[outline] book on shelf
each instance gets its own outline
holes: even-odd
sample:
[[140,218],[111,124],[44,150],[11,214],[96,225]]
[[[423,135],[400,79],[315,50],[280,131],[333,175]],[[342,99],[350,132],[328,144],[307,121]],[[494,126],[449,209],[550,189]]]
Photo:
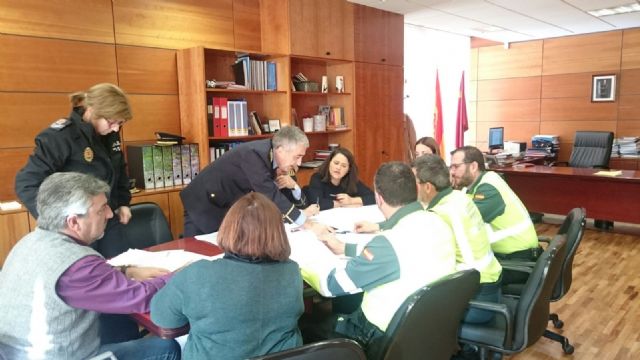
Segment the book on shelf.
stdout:
[[[277,88],[277,75],[276,71],[277,67],[275,62],[252,59],[247,55],[243,55],[236,60],[232,67],[235,79],[235,84],[242,86],[249,90],[266,91],[275,91]],[[232,84],[227,87],[231,88]]]
[[251,111],[249,115],[249,120],[251,125],[251,129],[252,129],[254,134],[257,135],[262,135],[262,129],[257,117],[257,113],[255,111]]

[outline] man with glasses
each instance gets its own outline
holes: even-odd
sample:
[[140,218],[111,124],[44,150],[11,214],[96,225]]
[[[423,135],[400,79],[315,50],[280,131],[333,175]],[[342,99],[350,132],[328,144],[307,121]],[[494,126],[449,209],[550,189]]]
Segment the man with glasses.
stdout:
[[450,176],[454,189],[466,190],[478,208],[484,221],[488,226],[490,240],[492,249],[498,259],[522,259],[531,260],[536,258],[539,247],[536,232],[527,210],[518,197],[510,188],[500,175],[491,171],[486,171],[483,154],[476,148],[471,146],[464,146],[451,152]]

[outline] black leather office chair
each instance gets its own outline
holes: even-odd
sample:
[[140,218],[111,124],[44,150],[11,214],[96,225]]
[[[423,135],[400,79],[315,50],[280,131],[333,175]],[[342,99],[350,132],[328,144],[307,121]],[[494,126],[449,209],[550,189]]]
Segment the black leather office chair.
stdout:
[[569,160],[568,165],[572,167],[588,168],[608,168],[612,149],[614,135],[613,132],[599,131],[576,131],[572,152]]
[[[567,241],[567,251],[562,263],[561,273],[554,287],[550,300],[554,302],[562,299],[569,290],[572,283],[572,267],[575,254],[583,236],[586,222],[586,213],[584,208],[574,208],[569,213],[558,230],[557,235],[566,235]],[[562,345],[563,351],[567,354],[573,353],[574,348],[566,337],[554,332],[547,330],[543,336],[558,342]],[[510,284],[503,287],[503,293],[518,296],[522,293],[523,284]],[[551,313],[549,319],[553,324],[555,328],[561,328],[565,325],[556,313]],[[534,263],[519,263],[511,261],[505,263],[509,265],[521,265],[533,267]],[[549,243],[549,238],[539,237],[540,241]]]
[[143,249],[155,245],[170,241],[173,239],[168,222],[161,209],[157,204],[149,202],[144,202],[131,205],[132,218],[127,225],[121,225],[120,231],[122,235],[122,241],[106,243],[99,243],[99,250],[102,255],[108,258],[113,257],[131,248],[136,249]]
[[333,339],[314,343],[276,353],[253,358],[250,360],[277,360],[284,359],[307,360],[323,360],[327,359],[336,360],[367,360],[363,350],[357,342],[349,339]]
[[408,298],[396,312],[380,342],[372,344],[367,351],[367,358],[371,360],[392,359],[417,359],[448,360],[458,349],[457,335],[460,324],[469,302],[479,287],[480,276],[478,271],[473,269],[461,271],[447,276],[418,290]]
[[460,342],[479,347],[481,359],[486,359],[488,354],[492,352],[499,358],[504,354],[511,354],[520,352],[534,343],[545,333],[549,317],[549,303],[552,291],[560,274],[562,263],[566,253],[566,235],[560,235],[555,237],[548,247],[538,259],[533,268],[523,266],[521,267],[513,266],[508,269],[515,271],[531,272],[520,296],[516,297],[503,295],[501,303],[495,303],[471,300],[470,307],[497,312],[496,318],[491,322],[484,324],[471,324],[463,323],[460,332]]
[[[614,132],[600,131],[577,131],[575,135],[573,147],[569,162],[565,164],[571,167],[588,168],[595,168],[608,169],[612,148],[614,136]],[[595,227],[606,230],[613,228],[614,222],[607,220],[596,219],[594,223]]]

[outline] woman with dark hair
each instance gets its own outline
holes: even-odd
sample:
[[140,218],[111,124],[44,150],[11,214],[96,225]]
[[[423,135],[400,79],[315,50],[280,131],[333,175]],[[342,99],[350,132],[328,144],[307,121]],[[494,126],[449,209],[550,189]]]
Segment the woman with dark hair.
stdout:
[[439,145],[434,138],[430,137],[422,137],[416,141],[415,148],[415,159],[425,154],[433,154],[440,155],[439,149]]
[[375,200],[374,193],[358,179],[358,172],[354,157],[348,149],[342,147],[338,147],[332,151],[329,157],[325,161],[311,177],[309,186],[305,189],[307,194],[307,198],[309,202],[317,202],[321,210],[337,207],[354,207],[375,204]]
[[243,196],[231,206],[220,227],[217,238],[218,244],[225,252],[224,258],[212,261],[204,260],[193,263],[175,274],[165,287],[154,296],[151,303],[151,318],[159,327],[176,328],[189,324],[191,328],[183,353],[183,359],[244,359],[279,351],[302,345],[302,339],[296,323],[304,310],[302,294],[303,283],[298,264],[289,259],[291,250],[282,221],[282,215],[274,203],[261,193],[252,192]]

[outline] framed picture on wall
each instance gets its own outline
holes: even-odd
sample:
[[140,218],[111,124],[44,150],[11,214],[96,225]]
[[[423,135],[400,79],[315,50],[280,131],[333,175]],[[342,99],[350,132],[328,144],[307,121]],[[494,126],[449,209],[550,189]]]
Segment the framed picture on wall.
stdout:
[[615,101],[616,83],[616,75],[594,75],[592,82],[592,102],[610,102]]

